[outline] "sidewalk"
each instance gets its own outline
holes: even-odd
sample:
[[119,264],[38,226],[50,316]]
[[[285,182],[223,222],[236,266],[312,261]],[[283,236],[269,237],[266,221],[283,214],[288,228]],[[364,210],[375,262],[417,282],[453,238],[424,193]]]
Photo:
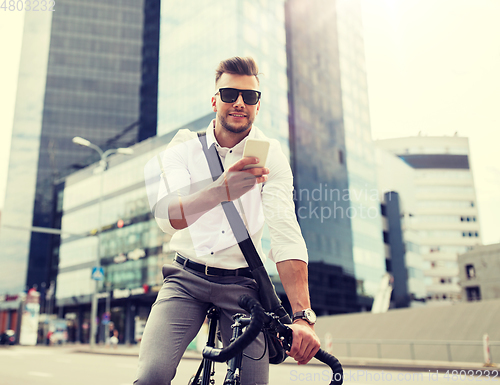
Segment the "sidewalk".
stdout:
[[[420,371],[435,371],[443,372],[457,370],[473,370],[474,372],[478,370],[485,371],[499,370],[498,364],[494,367],[484,367],[482,363],[434,361],[416,360],[380,359],[370,358],[338,357],[344,368],[382,369],[389,370]],[[96,346],[92,352],[89,345],[74,345],[72,351],[80,353],[103,354],[129,356],[138,356],[139,352],[139,345],[126,346],[119,344],[116,348],[103,346]],[[191,350],[187,350],[182,359],[190,359],[201,360],[201,353]],[[283,364],[291,365],[295,365],[295,361],[289,357]],[[312,360],[309,364],[316,365],[324,365],[316,360]]]

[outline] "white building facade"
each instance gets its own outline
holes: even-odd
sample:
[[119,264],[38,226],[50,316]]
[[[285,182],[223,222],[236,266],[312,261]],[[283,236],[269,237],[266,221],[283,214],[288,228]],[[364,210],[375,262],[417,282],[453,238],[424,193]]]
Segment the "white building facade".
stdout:
[[[411,224],[417,210],[417,206],[415,190],[415,177],[416,173],[414,169],[398,157],[384,150],[377,148],[375,152],[377,167],[377,176],[378,186],[381,198],[382,207],[386,206],[392,202],[387,202],[387,193],[396,192],[399,198],[400,214],[400,222],[404,247],[404,264],[406,268],[406,284],[408,296],[408,306],[412,307],[422,305],[426,297],[426,290],[424,280],[424,261],[420,251],[420,240],[418,234],[413,231],[406,231],[411,229]],[[386,235],[390,233],[388,213],[384,213],[383,219],[384,241],[386,259],[388,259],[387,266],[396,281],[399,278],[394,270],[393,261],[390,260],[392,253],[391,246],[392,240]]]
[[405,234],[418,240],[423,260],[427,303],[449,303],[461,299],[461,290],[459,285],[457,255],[469,250],[474,246],[481,244],[481,236],[476,195],[471,167],[468,139],[463,137],[440,137],[419,136],[381,140],[376,142],[377,146],[398,156],[415,170],[415,214],[405,222]]

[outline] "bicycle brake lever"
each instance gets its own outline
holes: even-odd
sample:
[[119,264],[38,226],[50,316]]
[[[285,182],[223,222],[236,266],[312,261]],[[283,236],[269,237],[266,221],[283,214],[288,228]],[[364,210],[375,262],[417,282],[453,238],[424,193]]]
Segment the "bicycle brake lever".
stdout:
[[293,337],[293,330],[289,327],[283,324],[283,328],[279,332],[280,339],[285,351],[290,351],[291,347],[292,347]]

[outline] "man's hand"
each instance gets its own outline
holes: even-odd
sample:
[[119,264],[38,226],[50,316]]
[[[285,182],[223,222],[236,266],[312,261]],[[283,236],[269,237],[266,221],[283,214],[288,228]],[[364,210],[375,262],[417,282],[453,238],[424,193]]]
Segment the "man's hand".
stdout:
[[254,168],[243,170],[245,166],[259,163],[258,159],[254,157],[245,157],[235,163],[214,182],[209,184],[208,186],[194,193],[170,202],[168,208],[168,215],[172,227],[178,230],[183,229],[195,222],[206,212],[210,210],[222,202],[237,199],[247,192],[256,184],[267,181],[269,170],[268,168]]
[[269,169],[264,167],[254,168],[243,170],[245,166],[258,163],[259,162],[258,158],[252,157],[245,157],[235,163],[217,179],[216,184],[221,202],[226,201],[232,201],[237,199],[253,188],[255,184],[264,183],[268,179]]
[[300,320],[288,326],[293,330],[293,341],[291,349],[287,354],[296,360],[300,366],[301,365],[307,364],[314,356],[320,348],[320,340],[314,331],[313,327],[303,320]]

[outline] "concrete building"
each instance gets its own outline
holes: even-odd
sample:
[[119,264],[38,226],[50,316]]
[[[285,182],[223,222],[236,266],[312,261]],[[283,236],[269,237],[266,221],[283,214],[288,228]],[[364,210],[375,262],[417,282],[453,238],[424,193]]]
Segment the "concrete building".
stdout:
[[500,244],[491,244],[493,245],[478,246],[467,252],[458,256],[459,278],[459,282],[462,292],[462,301],[479,301],[500,298]]
[[415,170],[415,191],[416,209],[405,225],[405,234],[418,240],[420,251],[424,259],[424,267],[427,303],[447,304],[461,299],[461,291],[458,282],[459,271],[457,261],[458,254],[464,253],[473,247],[481,244],[481,235],[473,176],[470,166],[470,157],[468,139],[460,136],[444,137],[417,136],[413,137],[389,139],[376,141],[377,146],[397,156]]

